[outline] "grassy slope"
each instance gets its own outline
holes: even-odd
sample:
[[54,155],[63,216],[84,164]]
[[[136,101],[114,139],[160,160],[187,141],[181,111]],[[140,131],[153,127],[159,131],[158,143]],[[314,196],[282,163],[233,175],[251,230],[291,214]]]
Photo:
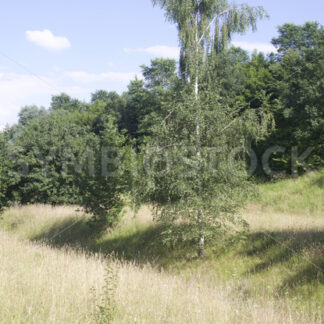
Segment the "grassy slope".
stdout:
[[257,201],[258,205],[265,211],[279,212],[297,215],[310,215],[312,216],[317,215],[324,216],[324,169],[320,172],[312,172],[296,179],[281,180],[275,183],[270,183],[260,186],[260,195]]
[[[179,246],[171,250],[162,245],[159,238],[160,228],[152,224],[149,211],[143,208],[137,217],[133,218],[130,212],[126,213],[124,221],[114,232],[98,237],[91,235],[84,216],[70,208],[52,208],[45,206],[32,206],[9,210],[1,222],[1,228],[14,233],[21,239],[27,239],[38,242],[45,242],[55,248],[68,244],[82,247],[87,251],[93,252],[100,251],[106,254],[114,251],[120,259],[136,262],[140,267],[123,262],[120,266],[120,282],[118,286],[118,303],[124,310],[117,316],[117,322],[133,322],[130,318],[134,315],[141,322],[149,321],[158,323],[166,321],[166,313],[171,316],[170,322],[207,322],[218,315],[224,323],[240,322],[247,323],[287,323],[292,318],[294,322],[320,322],[324,312],[324,279],[322,270],[324,266],[324,189],[323,184],[324,172],[310,174],[298,179],[262,185],[260,197],[243,214],[251,225],[251,230],[244,242],[227,242],[225,248],[218,246],[215,250],[209,246],[207,260],[201,261],[194,258],[196,251],[188,246]],[[134,274],[134,281],[128,280],[128,272]],[[141,303],[133,302],[139,296],[144,296]],[[184,304],[190,305],[185,311],[180,311]],[[154,265],[155,269],[147,268],[148,262]],[[198,292],[195,288],[199,284],[202,288]],[[206,302],[211,298],[218,302]],[[158,271],[163,267],[167,273]],[[128,314],[128,319],[121,314]],[[70,225],[74,225],[63,232]]]

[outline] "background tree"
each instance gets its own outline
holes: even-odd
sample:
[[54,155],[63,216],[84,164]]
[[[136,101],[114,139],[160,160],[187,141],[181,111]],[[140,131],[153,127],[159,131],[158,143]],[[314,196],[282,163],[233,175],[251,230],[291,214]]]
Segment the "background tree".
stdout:
[[70,98],[66,101],[60,100],[60,105],[41,114],[37,114],[40,110],[36,107],[28,107],[21,110],[19,124],[1,134],[0,177],[1,182],[0,193],[0,206],[6,206],[12,201],[24,204],[33,203],[81,205],[92,216],[92,220],[102,230],[115,224],[118,219],[123,204],[124,194],[128,190],[128,182],[131,177],[126,175],[127,171],[126,165],[130,165],[132,152],[126,144],[126,138],[120,133],[111,108],[115,108],[120,98],[117,94],[109,93],[106,99],[96,99],[93,104],[82,104],[82,110],[75,106],[71,110],[71,103],[78,102]]
[[270,60],[262,53],[256,53],[256,52],[252,54],[252,58],[247,62],[243,64],[242,68],[244,76],[243,86],[243,90],[241,93],[242,98],[241,99],[244,109],[257,109],[265,105],[273,106],[278,98],[274,87],[275,79],[273,75],[272,70],[274,63]]
[[272,73],[275,80],[273,88],[278,98],[277,103],[273,105],[276,129],[271,135],[266,143],[267,147],[277,144],[286,148],[286,152],[278,156],[273,156],[271,163],[273,168],[292,174],[305,171],[305,164],[297,162],[297,169],[292,160],[292,154],[296,148],[298,157],[312,147],[313,151],[306,160],[308,167],[317,168],[323,165],[324,139],[324,83],[323,79],[324,71],[324,28],[317,23],[308,23],[301,26],[286,24],[279,28],[279,36],[271,41],[279,49],[276,58],[276,63],[272,68]]
[[139,129],[142,137],[138,143],[143,143],[145,137],[150,137],[152,134],[152,126],[153,128],[162,121],[164,115],[163,106],[166,101],[175,94],[175,89],[179,83],[179,79],[176,72],[176,61],[174,60],[161,58],[152,60],[150,66],[142,65],[142,73],[144,77],[144,87],[149,90],[148,94],[150,98],[148,102],[149,106],[144,111],[145,113],[140,115],[139,124]]
[[13,189],[16,185],[20,178],[13,172],[13,162],[10,158],[10,156],[8,153],[9,137],[10,139],[9,130],[4,130],[6,131],[0,132],[0,214],[7,207],[16,201],[16,197],[13,193]]
[[128,91],[124,94],[124,98],[126,102],[125,108],[122,112],[122,116],[120,125],[120,129],[125,129],[128,136],[135,139],[140,143],[142,137],[148,135],[148,125],[141,125],[145,119],[151,112],[159,110],[160,104],[160,98],[157,92],[154,91],[145,87],[145,82],[142,80],[132,80],[128,87]]
[[142,73],[145,79],[145,86],[149,89],[154,89],[159,90],[157,89],[165,90],[170,88],[173,84],[177,77],[176,74],[176,61],[171,59],[164,59],[156,59],[152,60],[150,66],[142,65]]
[[115,92],[114,91],[108,92],[104,90],[99,90],[97,91],[91,95],[91,105],[94,106],[97,100],[103,103],[104,103],[104,107],[102,111],[101,117],[106,117],[106,122],[107,120],[107,116],[113,116],[117,123],[121,131],[121,123],[122,113],[125,109],[126,102],[125,101],[124,97],[119,95]]
[[43,107],[40,108],[34,105],[30,106],[26,106],[22,108],[18,115],[19,119],[18,123],[22,126],[26,126],[32,121],[38,118],[40,118],[46,115],[47,115],[48,111]]
[[23,204],[30,203],[71,204],[77,204],[80,200],[79,192],[75,185],[74,176],[65,172],[64,166],[69,157],[69,150],[75,148],[76,140],[83,138],[88,132],[87,127],[80,125],[74,115],[65,113],[52,112],[50,115],[34,119],[24,126],[20,125],[13,135],[13,139],[9,147],[9,156],[15,163],[12,170],[20,180],[17,184],[19,195],[19,202]]
[[78,100],[77,99],[73,99],[68,95],[64,93],[63,93],[59,95],[52,96],[52,100],[50,106],[50,110],[62,110],[71,111],[80,110],[84,109],[84,105]]

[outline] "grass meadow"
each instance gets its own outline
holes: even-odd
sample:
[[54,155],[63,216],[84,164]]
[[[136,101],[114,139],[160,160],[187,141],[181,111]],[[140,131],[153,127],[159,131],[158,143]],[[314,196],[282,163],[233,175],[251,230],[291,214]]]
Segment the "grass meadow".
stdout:
[[54,207],[41,205],[17,206],[5,211],[0,222],[0,323],[7,323],[227,323],[324,323],[324,172],[317,172],[295,179],[282,180],[275,183],[260,185],[260,194],[241,213],[251,227],[241,240],[230,240],[212,244],[207,247],[207,257],[203,260],[196,259],[196,248],[184,243],[170,248],[162,244],[160,234],[163,228],[153,223],[149,207],[142,207],[136,215],[130,210],[125,210],[122,221],[114,230],[98,235],[89,228],[86,215],[75,207]]

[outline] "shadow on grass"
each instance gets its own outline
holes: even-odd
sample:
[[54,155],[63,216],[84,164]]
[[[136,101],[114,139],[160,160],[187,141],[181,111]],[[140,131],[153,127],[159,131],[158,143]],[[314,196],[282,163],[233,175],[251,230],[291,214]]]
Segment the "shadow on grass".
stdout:
[[172,264],[186,262],[194,259],[197,254],[194,242],[181,242],[173,246],[164,244],[163,240],[166,227],[161,225],[156,225],[139,228],[135,231],[133,231],[119,235],[105,237],[97,243],[96,248],[105,253],[112,253],[121,259],[134,262],[138,264],[142,264],[149,262],[159,268],[166,268]]
[[57,222],[53,224],[48,228],[40,233],[30,238],[31,241],[45,243],[53,247],[61,247],[67,245],[74,247],[78,247],[87,248],[89,244],[93,238],[95,233],[91,229],[88,224],[86,219],[74,218],[69,218],[64,220]]
[[316,185],[320,188],[324,188],[324,174],[322,175],[311,184]]
[[[197,259],[197,244],[191,240],[183,242],[179,239],[177,244],[165,244],[163,240],[167,227],[160,225],[140,225],[120,230],[117,228],[114,232],[102,234],[88,224],[86,220],[81,220],[69,219],[53,225],[45,231],[29,239],[35,242],[44,242],[53,247],[59,248],[67,245],[76,248],[81,248],[85,251],[90,252],[99,252],[105,255],[109,255],[113,254],[117,259],[131,261],[137,264],[142,264],[149,262],[158,268],[166,268],[171,265],[180,264]],[[181,233],[187,230],[186,226],[177,226],[177,232]]]
[[[133,262],[139,265],[149,262],[158,268],[179,268],[192,261],[197,260],[197,244],[193,239],[184,242],[180,240],[175,244],[169,246],[164,244],[163,240],[166,227],[157,225],[140,225],[116,230],[111,233],[102,235],[94,229],[89,226],[86,220],[69,219],[62,222],[54,224],[47,231],[30,238],[34,241],[45,242],[54,247],[60,247],[67,245],[77,248],[81,248],[86,252],[99,252],[105,255],[112,254],[119,259]],[[221,239],[214,241],[213,246],[207,246],[207,259],[215,259],[229,251],[233,251],[239,257],[257,258],[243,275],[248,276],[269,271],[273,268],[280,266],[286,267],[292,273],[283,283],[278,292],[310,283],[317,283],[324,284],[324,278],[322,269],[324,269],[324,231],[277,231],[268,233],[260,232],[248,234],[245,241],[227,242]],[[177,233],[182,233],[188,230],[184,224],[176,228]]]
[[278,231],[269,233],[263,232],[253,233],[249,235],[246,245],[240,250],[239,254],[245,256],[257,256],[261,261],[249,268],[244,274],[247,275],[265,272],[279,265],[286,267],[291,274],[282,284],[278,291],[279,294],[287,290],[287,288],[295,288],[299,286],[313,283],[318,284],[324,284],[324,231]]

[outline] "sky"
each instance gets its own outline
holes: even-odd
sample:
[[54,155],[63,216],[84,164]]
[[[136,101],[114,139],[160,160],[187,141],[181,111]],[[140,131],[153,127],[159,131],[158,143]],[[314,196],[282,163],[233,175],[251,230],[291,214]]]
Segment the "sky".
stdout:
[[[6,125],[15,123],[21,107],[34,104],[40,106],[48,107],[52,96],[64,92],[75,98],[88,101],[92,93],[99,89],[121,93],[126,90],[130,81],[136,77],[141,78],[141,64],[149,65],[151,59],[158,57],[178,58],[178,41],[176,28],[166,20],[160,8],[152,7],[152,0],[122,0],[118,1],[106,0],[58,0],[52,1],[28,0],[13,0],[9,1],[1,1],[0,22],[0,130]],[[277,36],[277,27],[287,22],[302,24],[308,21],[316,21],[324,25],[324,0],[237,0],[236,3],[246,3],[253,6],[263,6],[270,15],[270,19],[259,22],[257,33],[248,32],[244,35],[234,35],[232,43],[249,51],[257,50],[267,52],[274,50],[271,44],[271,39]]]

